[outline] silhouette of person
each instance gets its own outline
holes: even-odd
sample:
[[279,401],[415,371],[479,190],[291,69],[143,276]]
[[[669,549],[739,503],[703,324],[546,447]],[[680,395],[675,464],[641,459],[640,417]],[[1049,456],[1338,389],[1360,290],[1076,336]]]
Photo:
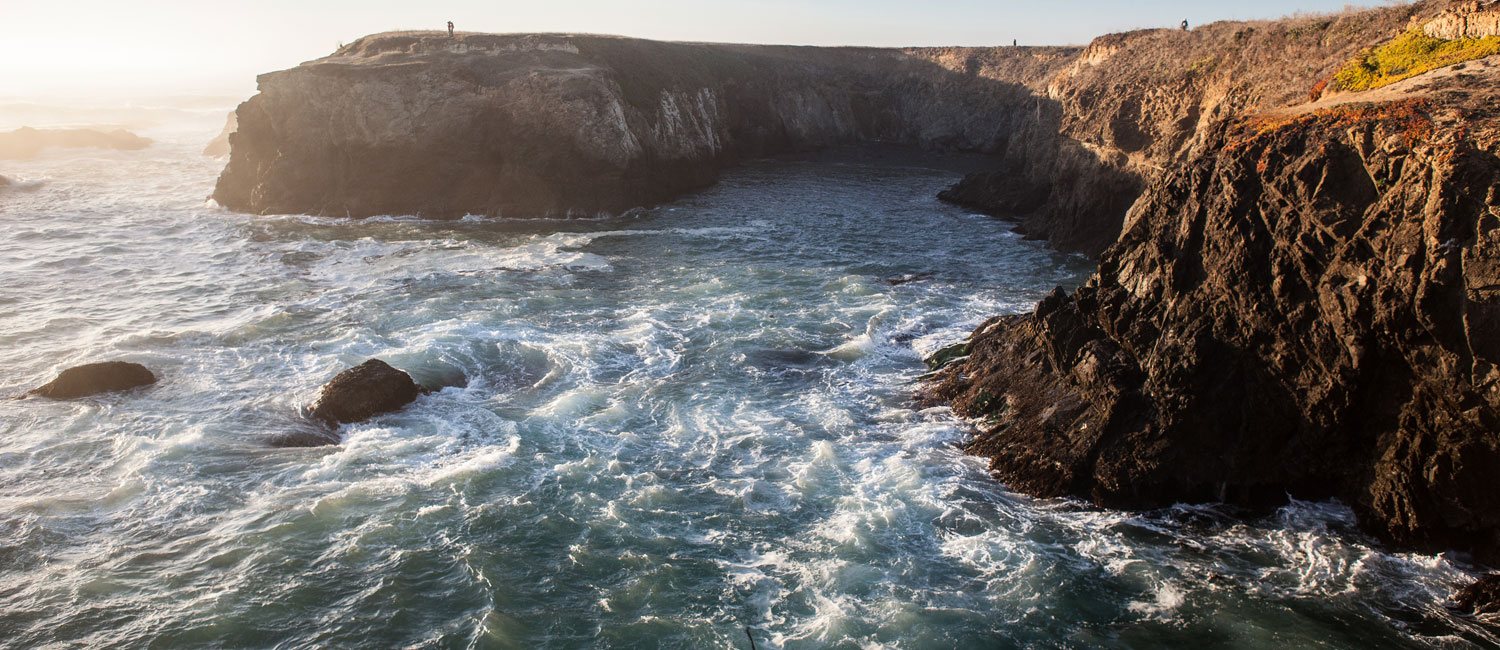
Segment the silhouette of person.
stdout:
[[447,29],[449,37],[452,38],[454,37],[454,23],[451,21],[447,21]]
[[1013,39],[1013,47],[1017,47],[1018,45],[1018,41],[1017,39]]
[[1189,28],[1189,24],[1188,20],[1183,20],[1181,24],[1181,29],[1186,32]]

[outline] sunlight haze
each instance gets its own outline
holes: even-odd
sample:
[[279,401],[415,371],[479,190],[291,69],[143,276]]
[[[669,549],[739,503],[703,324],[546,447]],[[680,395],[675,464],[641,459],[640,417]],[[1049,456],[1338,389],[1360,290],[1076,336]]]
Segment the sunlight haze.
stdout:
[[381,0],[317,2],[203,3],[178,0],[126,3],[91,0],[65,3],[30,0],[6,1],[5,36],[0,42],[0,96],[11,98],[58,97],[140,97],[176,93],[247,95],[254,90],[254,75],[327,55],[340,44],[370,33],[398,29],[439,29],[450,19],[463,31],[605,33],[653,39],[785,44],[895,46],[1027,44],[1082,44],[1103,33],[1154,26],[1170,26],[1185,18],[1195,25],[1216,20],[1271,18],[1295,12],[1337,11],[1346,5],[1342,0],[1275,0],[1257,3],[1203,3],[1184,0],[1027,2],[962,0],[935,3],[835,0],[738,0],[710,5],[682,0],[623,2],[589,0],[561,3],[460,2],[416,3]]

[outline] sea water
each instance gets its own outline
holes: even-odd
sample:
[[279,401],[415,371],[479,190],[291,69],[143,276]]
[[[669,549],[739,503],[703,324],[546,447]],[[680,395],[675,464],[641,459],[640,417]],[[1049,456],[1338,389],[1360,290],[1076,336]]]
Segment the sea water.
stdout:
[[[57,151],[0,167],[18,186],[0,192],[0,397],[17,396],[76,363],[123,358],[150,366],[162,380],[139,391],[57,403],[35,398],[0,401],[0,647],[681,647],[766,648],[1336,647],[1481,646],[1498,639],[1443,607],[1453,588],[1473,578],[1460,558],[1387,552],[1359,534],[1350,510],[1336,503],[1294,503],[1267,517],[1205,505],[1129,514],[1011,493],[960,447],[970,432],[944,408],[919,408],[912,401],[924,354],[961,339],[987,316],[1024,311],[1054,287],[1079,285],[1092,264],[1016,235],[1006,223],[937,202],[933,195],[958,175],[940,160],[875,153],[750,162],[707,191],[621,217],[566,220],[334,218],[235,215],[206,200],[223,162],[198,155],[223,118],[214,112],[186,126],[148,128],[158,144],[141,152]],[[318,430],[304,412],[324,380],[369,358],[382,358],[434,389],[405,410],[341,429],[338,446],[279,450],[276,437]]]

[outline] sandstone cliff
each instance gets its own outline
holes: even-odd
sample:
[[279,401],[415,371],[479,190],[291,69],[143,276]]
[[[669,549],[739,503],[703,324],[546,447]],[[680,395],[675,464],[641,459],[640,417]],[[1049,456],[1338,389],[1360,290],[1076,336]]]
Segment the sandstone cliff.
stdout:
[[[422,32],[383,34],[361,39],[322,59],[259,78],[260,92],[236,110],[238,129],[231,137],[231,157],[213,196],[227,208],[253,212],[300,212],[334,215],[412,214],[453,218],[467,214],[531,216],[612,212],[659,201],[714,181],[721,167],[743,158],[856,141],[877,141],[986,152],[1002,148],[1032,90],[1010,78],[960,73],[898,50],[663,43],[601,36],[444,34]],[[995,54],[1032,78],[1067,64],[1069,50],[1017,50]]]

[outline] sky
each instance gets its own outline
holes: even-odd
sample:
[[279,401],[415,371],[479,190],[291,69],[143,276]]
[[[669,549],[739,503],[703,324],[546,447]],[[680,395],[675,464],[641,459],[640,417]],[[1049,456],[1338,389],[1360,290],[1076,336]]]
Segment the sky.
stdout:
[[1173,26],[1185,19],[1197,24],[1226,19],[1272,18],[1299,12],[1324,12],[1344,9],[1347,0],[1045,0],[553,0],[526,2],[499,0],[256,0],[248,3],[217,0],[0,0],[0,98],[136,96],[188,94],[249,96],[257,73],[287,68],[331,53],[338,45],[369,33],[398,29],[439,29],[451,19],[460,30],[494,32],[587,32],[669,40],[826,45],[902,46],[1027,44],[1082,44],[1101,34],[1143,27]]

